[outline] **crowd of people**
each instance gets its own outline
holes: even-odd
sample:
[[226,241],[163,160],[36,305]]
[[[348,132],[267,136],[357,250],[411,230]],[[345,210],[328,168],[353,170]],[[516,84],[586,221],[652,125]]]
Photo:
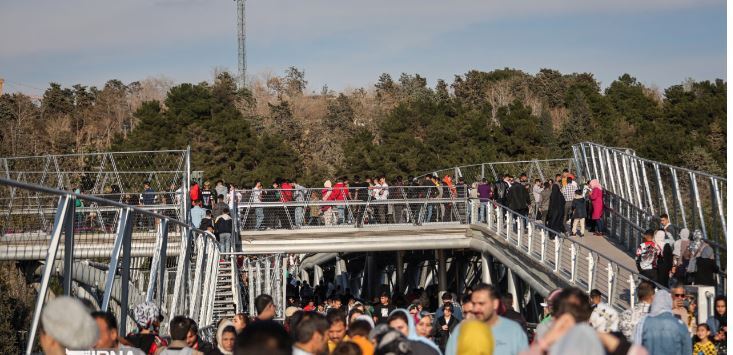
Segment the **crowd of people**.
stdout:
[[431,309],[418,298],[404,307],[396,306],[388,293],[382,293],[376,303],[362,302],[346,293],[334,293],[321,302],[309,297],[301,302],[290,297],[283,319],[276,320],[277,306],[269,295],[263,294],[254,299],[255,315],[238,314],[218,321],[214,338],[207,342],[195,321],[184,316],[170,316],[166,336],[160,333],[162,314],[156,303],[148,302],[137,305],[130,311],[137,328],[125,336],[120,335],[117,321],[111,312],[94,311],[77,299],[61,296],[47,303],[41,315],[40,346],[45,354],[65,354],[67,350],[91,350],[118,351],[114,354],[168,354],[221,355],[234,354],[355,355],[410,354],[421,355],[458,354],[557,355],[647,354],[658,355],[681,354],[725,354],[727,335],[727,304],[724,296],[715,298],[714,313],[704,322],[697,322],[698,316],[694,301],[680,284],[669,291],[657,289],[651,282],[642,281],[637,288],[639,302],[632,308],[620,313],[602,300],[601,293],[594,289],[588,294],[577,288],[558,289],[550,293],[542,304],[544,312],[534,331],[530,331],[523,316],[513,308],[512,295],[502,294],[492,285],[480,283],[467,290],[458,303],[449,292],[443,295],[441,304]]
[[[301,185],[297,179],[275,178],[269,186],[257,180],[251,189],[239,190],[233,185],[219,180],[215,188],[211,187],[208,181],[201,186],[193,180],[189,195],[195,212],[194,225],[205,217],[204,211],[211,211],[213,219],[222,214],[224,208],[233,209],[235,200],[240,202],[240,225],[245,229],[265,230],[298,228],[305,225],[376,224],[426,223],[459,221],[468,222],[477,215],[478,221],[486,222],[486,210],[488,203],[501,204],[524,216],[543,222],[556,231],[581,236],[585,234],[586,220],[596,235],[602,235],[604,229],[601,217],[603,212],[602,188],[597,179],[579,186],[570,170],[566,169],[554,178],[544,181],[537,179],[531,185],[526,174],[521,174],[516,181],[512,175],[500,175],[496,181],[490,182],[485,178],[469,184],[461,177],[429,175],[418,177],[409,176],[405,180],[401,175],[389,180],[384,176],[368,178],[342,176],[331,180],[325,180],[322,187],[310,188]],[[287,204],[278,207],[278,202]]]

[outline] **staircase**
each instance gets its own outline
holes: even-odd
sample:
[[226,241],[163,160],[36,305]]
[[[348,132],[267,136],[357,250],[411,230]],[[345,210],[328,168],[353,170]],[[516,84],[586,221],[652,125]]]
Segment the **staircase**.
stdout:
[[215,323],[224,318],[232,318],[236,313],[236,297],[238,297],[235,287],[238,287],[238,275],[233,274],[232,262],[230,258],[219,260],[218,272],[216,279],[216,287],[214,295],[213,308],[212,314],[214,323]]

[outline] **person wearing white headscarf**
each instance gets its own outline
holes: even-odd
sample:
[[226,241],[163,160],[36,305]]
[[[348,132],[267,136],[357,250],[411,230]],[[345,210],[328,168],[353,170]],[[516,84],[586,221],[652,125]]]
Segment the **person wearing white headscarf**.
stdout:
[[716,283],[714,274],[719,271],[715,262],[715,254],[713,249],[706,241],[701,231],[696,229],[693,234],[693,240],[690,244],[691,259],[688,265],[687,271],[694,274],[694,285],[701,285],[714,286]]
[[228,327],[234,328],[234,324],[228,319],[225,319],[220,322],[217,328],[216,337],[217,345],[216,343],[216,348],[212,354],[232,355],[232,351],[226,350],[223,345],[224,330]]
[[648,351],[650,355],[668,355],[672,354],[691,355],[692,351],[692,344],[687,327],[680,319],[676,318],[672,312],[672,298],[668,291],[664,290],[660,290],[655,295],[650,309],[650,313],[641,320],[637,326],[635,333],[634,342],[643,345]]
[[663,286],[668,288],[670,274],[673,264],[673,251],[672,244],[673,240],[668,236],[666,232],[662,230],[657,230],[654,235],[654,241],[662,252],[657,262],[657,270],[658,274],[657,278],[657,282]]
[[424,337],[418,335],[414,321],[414,319],[407,310],[400,308],[394,310],[390,313],[390,317],[394,314],[399,312],[404,314],[407,319],[408,331],[406,337],[413,345],[414,350],[418,350],[414,353],[428,354],[432,353],[437,354],[442,354],[442,353],[436,344],[430,340]]

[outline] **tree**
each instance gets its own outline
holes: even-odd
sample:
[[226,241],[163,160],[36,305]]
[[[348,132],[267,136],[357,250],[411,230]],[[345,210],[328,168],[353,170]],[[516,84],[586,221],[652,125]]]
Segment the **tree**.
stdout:
[[286,71],[286,75],[284,79],[287,93],[291,96],[302,95],[305,90],[307,86],[307,82],[305,79],[305,71],[300,70],[293,66],[290,66]]

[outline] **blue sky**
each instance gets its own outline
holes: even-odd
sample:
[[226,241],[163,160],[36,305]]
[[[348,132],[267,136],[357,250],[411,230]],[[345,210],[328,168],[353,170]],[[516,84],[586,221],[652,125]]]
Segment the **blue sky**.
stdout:
[[[721,0],[626,0],[602,1],[585,0],[463,1],[415,0],[358,2],[349,0],[251,0],[247,1],[248,38],[248,75],[280,74],[291,65],[305,70],[310,89],[317,91],[325,84],[334,90],[372,85],[383,71],[396,77],[403,72],[425,75],[432,86],[439,77],[452,82],[453,76],[472,69],[487,70],[512,66],[534,74],[541,68],[551,68],[566,72],[591,72],[605,86],[626,71],[646,84],[664,88],[690,77],[697,80],[726,78],[726,3]],[[127,82],[162,75],[179,83],[210,80],[216,67],[236,71],[236,8],[232,0],[139,0],[113,1],[69,0],[61,1],[39,0],[14,1],[0,0],[0,77],[6,78],[6,91],[22,91],[38,95],[51,81],[67,84],[101,85],[112,77]]]

